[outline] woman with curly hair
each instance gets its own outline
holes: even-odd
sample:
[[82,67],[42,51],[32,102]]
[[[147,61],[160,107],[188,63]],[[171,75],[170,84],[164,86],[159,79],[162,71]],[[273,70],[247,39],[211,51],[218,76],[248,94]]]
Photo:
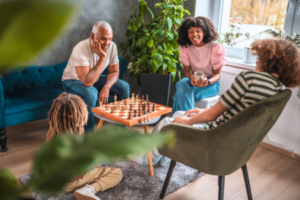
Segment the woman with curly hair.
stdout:
[[[185,77],[178,82],[176,86],[176,93],[173,97],[174,101],[173,108],[173,113],[179,110],[186,111],[195,108],[195,102],[207,97],[215,96],[219,91],[220,87],[221,67],[224,66],[226,60],[224,47],[220,44],[216,42],[218,35],[212,22],[208,19],[204,17],[192,17],[186,19],[181,25],[178,30],[178,39],[177,41],[180,46],[180,52],[179,54],[180,60],[184,67],[184,73]],[[193,74],[197,71],[202,71],[205,75],[203,79],[196,81]]]
[[[251,45],[251,49],[254,54],[258,56],[255,71],[246,71],[241,73],[237,76],[230,89],[229,89],[221,96],[219,101],[213,107],[206,109],[192,109],[186,112],[182,111],[177,111],[170,119],[169,117],[165,118],[154,128],[153,132],[159,132],[163,126],[171,123],[175,123],[189,125],[203,129],[211,129],[225,123],[245,109],[255,103],[263,99],[274,95],[282,91],[282,87],[283,85],[289,88],[300,87],[300,49],[292,42],[281,39],[265,39],[256,41]],[[158,154],[153,159],[159,162],[164,161],[164,164],[169,159]]]
[[[78,96],[73,94],[69,94],[64,92],[55,99],[51,108],[48,114],[49,118],[50,126],[47,135],[47,141],[56,136],[63,133],[66,134],[77,134],[84,135],[84,126],[88,120],[88,113],[87,106],[83,100]],[[119,168],[109,167],[104,167],[98,166],[86,173],[74,179],[69,183],[65,186],[64,190],[70,192],[74,192],[75,197],[79,200],[101,200],[95,194],[100,191],[104,191],[118,184],[122,180],[123,176],[121,171]]]

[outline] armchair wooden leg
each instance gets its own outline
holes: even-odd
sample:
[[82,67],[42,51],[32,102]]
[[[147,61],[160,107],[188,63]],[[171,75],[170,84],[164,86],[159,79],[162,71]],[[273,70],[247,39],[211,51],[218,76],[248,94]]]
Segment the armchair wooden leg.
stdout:
[[244,179],[247,192],[248,200],[253,200],[251,190],[249,179],[248,174],[247,168],[246,164],[242,167]]
[[219,198],[217,199],[222,200],[224,199],[224,188],[225,176],[219,176],[218,180],[219,190]]
[[0,129],[0,140],[1,152],[5,152],[9,150],[7,148],[6,145],[7,141],[7,137],[5,133],[6,133],[5,128],[1,128],[3,129]]
[[160,195],[160,199],[163,199],[165,197],[165,193],[166,193],[169,182],[174,168],[176,164],[176,161],[172,160],[170,164],[168,172],[163,186],[162,191]]

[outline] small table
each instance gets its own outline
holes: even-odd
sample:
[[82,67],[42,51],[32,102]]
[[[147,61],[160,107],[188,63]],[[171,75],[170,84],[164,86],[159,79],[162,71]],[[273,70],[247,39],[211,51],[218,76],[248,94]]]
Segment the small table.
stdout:
[[[92,109],[94,116],[100,119],[100,120],[97,126],[97,130],[100,129],[104,121],[111,122],[111,123],[120,124],[128,126],[139,125],[143,125],[145,134],[150,134],[148,129],[148,125],[156,123],[159,120],[160,116],[168,113],[172,112],[172,108],[151,102],[147,102],[141,99],[137,99],[133,100],[130,97],[131,105],[132,109],[130,110],[120,106],[118,110],[116,105],[118,103],[113,103],[107,104],[102,107],[96,107]],[[146,112],[149,111],[147,114],[141,113],[141,116],[138,116],[134,117],[134,110],[137,110],[139,106],[146,105]],[[148,151],[147,154],[149,166],[150,174],[151,176],[155,176],[154,175],[152,160],[151,151]],[[140,122],[146,118],[151,120],[143,123]],[[113,109],[113,112],[111,112],[111,106],[113,106],[117,109]],[[130,114],[132,119],[128,119]],[[154,105],[155,109],[152,109]]]

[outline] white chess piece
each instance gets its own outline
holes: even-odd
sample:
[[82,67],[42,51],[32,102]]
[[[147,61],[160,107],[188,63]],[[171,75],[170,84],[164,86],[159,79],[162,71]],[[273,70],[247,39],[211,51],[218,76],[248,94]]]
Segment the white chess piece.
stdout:
[[105,108],[103,106],[102,102],[100,102],[100,106],[99,109],[101,110],[105,110]]
[[150,120],[150,114],[147,115],[148,119],[148,123]]

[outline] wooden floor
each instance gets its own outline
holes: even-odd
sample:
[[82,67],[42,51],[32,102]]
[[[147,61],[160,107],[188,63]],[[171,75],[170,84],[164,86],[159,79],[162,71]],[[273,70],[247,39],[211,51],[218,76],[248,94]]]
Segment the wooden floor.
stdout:
[[[250,182],[253,196],[255,200],[300,200],[300,161],[298,161],[262,147],[259,147],[248,163],[248,170],[250,178]],[[0,153],[0,167],[7,167],[18,177],[23,174],[29,173],[34,152],[39,145],[45,141],[45,135],[48,129],[48,124],[47,120],[38,121],[14,126],[7,128],[8,144],[9,151],[5,153]],[[204,176],[173,193],[164,198],[167,200],[217,200],[218,185],[216,176],[208,175]],[[246,200],[247,198],[241,169],[232,174],[225,177],[225,200]],[[142,127],[133,129],[139,129]]]

